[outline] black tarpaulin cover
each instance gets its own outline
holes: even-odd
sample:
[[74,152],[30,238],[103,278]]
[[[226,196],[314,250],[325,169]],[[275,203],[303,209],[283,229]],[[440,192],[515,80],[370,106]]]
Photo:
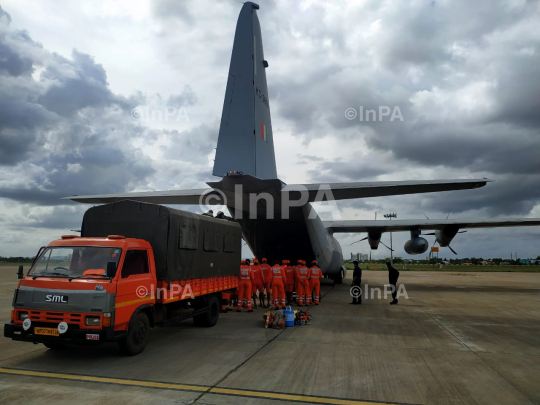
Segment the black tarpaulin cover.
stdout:
[[81,237],[105,237],[109,235],[122,235],[128,238],[136,238],[148,241],[153,248],[158,279],[170,281],[185,279],[232,275],[238,275],[241,252],[241,228],[238,223],[224,219],[218,219],[158,205],[125,200],[123,201],[93,207],[86,211],[81,230]]

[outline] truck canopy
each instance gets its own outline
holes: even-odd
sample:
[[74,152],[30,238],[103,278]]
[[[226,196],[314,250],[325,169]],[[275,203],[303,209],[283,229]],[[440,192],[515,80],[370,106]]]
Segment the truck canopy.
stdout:
[[238,274],[240,262],[242,233],[240,225],[232,220],[215,218],[153,204],[125,200],[89,208],[84,215],[81,231],[81,237],[106,237],[110,235],[122,235],[128,238],[136,238],[148,241],[154,250],[157,280],[173,281],[185,279],[202,278],[234,275]]

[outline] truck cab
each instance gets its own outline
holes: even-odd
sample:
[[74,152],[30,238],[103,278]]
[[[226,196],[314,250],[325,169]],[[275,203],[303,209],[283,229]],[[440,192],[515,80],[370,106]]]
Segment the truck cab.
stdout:
[[[119,341],[125,345],[138,346],[147,344],[143,340],[148,334],[145,329],[150,327],[155,299],[156,272],[152,247],[147,241],[115,235],[102,238],[84,238],[68,235],[54,241],[40,250],[28,273],[20,280],[14,295],[11,323],[5,325],[4,334],[16,340],[44,343],[48,348],[59,349],[69,344],[98,344],[107,341]],[[139,313],[143,314],[135,326],[141,339],[130,342],[126,341],[128,329]]]

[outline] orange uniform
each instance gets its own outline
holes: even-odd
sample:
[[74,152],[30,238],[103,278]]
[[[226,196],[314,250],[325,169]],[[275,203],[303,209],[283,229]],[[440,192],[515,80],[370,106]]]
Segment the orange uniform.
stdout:
[[293,292],[295,279],[295,268],[291,266],[287,265],[285,268],[286,279],[285,284],[285,291],[290,293]]
[[296,299],[299,306],[303,306],[306,292],[307,292],[309,283],[309,269],[305,266],[303,264],[299,264],[296,268]]
[[269,291],[270,293],[271,285],[271,267],[265,261],[264,263],[259,266],[262,270],[263,275],[264,279],[264,287],[268,293]]
[[259,265],[254,264],[251,268],[252,274],[252,292],[256,294],[257,290],[261,293],[265,292],[264,291],[264,276],[263,271]]
[[251,297],[252,295],[252,284],[253,276],[252,269],[247,265],[242,265],[240,268],[238,288],[238,300],[237,311],[241,311],[242,306],[246,306],[247,304],[248,311],[252,311]]
[[271,281],[274,300],[274,305],[276,309],[280,309],[279,308],[280,303],[284,310],[286,306],[285,289],[284,283],[286,278],[286,275],[283,267],[277,264],[271,268]]
[[307,305],[310,305],[312,297],[313,291],[315,291],[315,295],[314,300],[315,304],[318,306],[320,297],[320,280],[323,276],[321,270],[316,264],[309,269],[309,287],[308,285],[309,290],[306,294]]

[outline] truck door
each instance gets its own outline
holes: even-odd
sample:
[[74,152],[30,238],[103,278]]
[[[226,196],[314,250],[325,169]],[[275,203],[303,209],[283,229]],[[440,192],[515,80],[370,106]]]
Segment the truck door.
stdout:
[[148,250],[143,249],[131,249],[127,251],[117,282],[116,310],[115,315],[115,330],[123,330],[127,329],[131,317],[138,307],[142,305],[154,303],[154,296],[156,280],[154,275],[150,270]]

